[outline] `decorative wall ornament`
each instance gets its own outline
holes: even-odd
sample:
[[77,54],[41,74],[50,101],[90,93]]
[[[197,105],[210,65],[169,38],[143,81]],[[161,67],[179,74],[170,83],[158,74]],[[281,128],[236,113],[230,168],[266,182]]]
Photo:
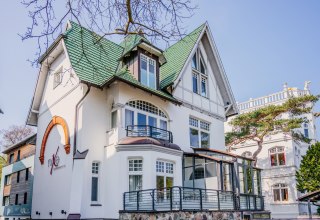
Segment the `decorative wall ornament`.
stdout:
[[53,154],[51,159],[48,160],[48,167],[51,167],[50,171],[50,175],[52,175],[53,169],[54,168],[59,166],[60,160],[59,155],[58,157],[59,145],[58,147],[55,154]]
[[46,144],[48,138],[51,131],[54,126],[58,125],[62,126],[64,132],[64,136],[65,142],[64,147],[66,154],[69,154],[70,152],[70,141],[68,127],[66,122],[62,117],[58,116],[53,116],[53,117],[49,124],[48,125],[43,137],[41,147],[39,160],[42,165],[44,164],[44,156]]

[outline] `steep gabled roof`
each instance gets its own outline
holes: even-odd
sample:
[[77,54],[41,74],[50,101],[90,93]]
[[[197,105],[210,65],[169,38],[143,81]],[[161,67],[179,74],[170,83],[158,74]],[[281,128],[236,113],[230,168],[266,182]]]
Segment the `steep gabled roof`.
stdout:
[[80,79],[81,80],[99,86],[101,86],[114,75],[117,71],[119,64],[118,60],[123,53],[124,49],[123,47],[111,41],[104,38],[87,29],[80,26],[76,22],[71,22],[71,27],[65,34],[65,43],[72,67]]
[[183,67],[187,61],[189,57],[205,26],[205,24],[203,24],[197,28],[189,34],[171,46],[166,50],[163,52],[167,62],[164,65],[160,67],[160,80],[161,82],[159,87],[164,88],[168,86],[174,82],[177,78]]

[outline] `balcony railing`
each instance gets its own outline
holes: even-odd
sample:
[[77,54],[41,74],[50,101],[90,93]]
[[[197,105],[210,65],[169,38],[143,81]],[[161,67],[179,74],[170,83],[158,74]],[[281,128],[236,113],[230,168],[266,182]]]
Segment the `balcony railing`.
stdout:
[[130,137],[149,137],[161,140],[171,142],[169,143],[173,143],[173,137],[172,132],[166,130],[151,126],[147,125],[129,125],[126,130],[127,132],[127,136]]
[[260,211],[264,210],[263,196],[249,195],[245,194],[238,196],[233,192],[229,191],[224,191],[182,187],[173,187],[171,188],[155,189],[125,192],[123,195],[123,211],[129,212],[150,211],[150,212],[165,211],[200,210],[198,211],[206,210],[219,211],[242,210]]

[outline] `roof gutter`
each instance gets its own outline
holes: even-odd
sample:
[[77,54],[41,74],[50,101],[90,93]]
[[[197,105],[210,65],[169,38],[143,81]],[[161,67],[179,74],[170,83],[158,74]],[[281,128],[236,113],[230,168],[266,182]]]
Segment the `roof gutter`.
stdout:
[[47,56],[51,53],[53,49],[57,46],[61,39],[67,37],[63,34],[60,34],[55,40],[44,53],[44,54],[41,55],[38,60],[38,63],[42,63]]

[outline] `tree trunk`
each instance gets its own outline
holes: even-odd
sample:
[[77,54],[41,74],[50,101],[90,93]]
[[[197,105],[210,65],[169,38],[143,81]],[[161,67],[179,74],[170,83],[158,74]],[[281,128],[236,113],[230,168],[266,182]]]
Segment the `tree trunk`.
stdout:
[[258,147],[258,149],[253,153],[254,165],[255,167],[257,164],[257,157],[260,152],[261,152],[262,148],[262,141],[257,141]]

